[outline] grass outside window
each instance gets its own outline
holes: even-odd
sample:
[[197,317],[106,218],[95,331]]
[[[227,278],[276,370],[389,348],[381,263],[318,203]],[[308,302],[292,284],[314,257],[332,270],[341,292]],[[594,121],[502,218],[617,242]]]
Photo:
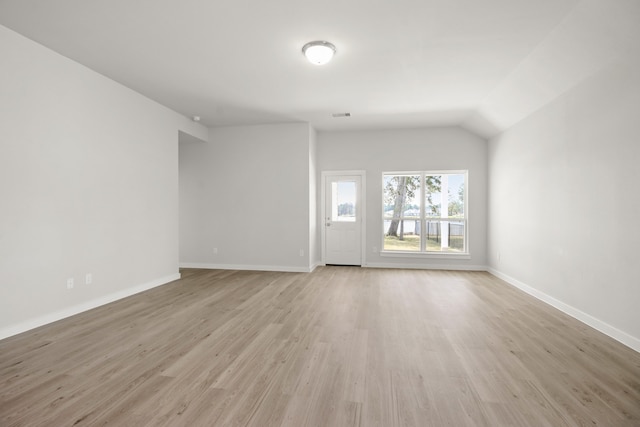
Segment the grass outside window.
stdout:
[[[393,236],[385,236],[384,241],[384,250],[401,251],[411,251],[420,252],[420,237],[417,235],[405,235],[403,240],[401,240],[397,237]],[[446,252],[462,252],[464,247],[464,241],[463,236],[449,236],[449,246],[448,250],[445,249]],[[443,252],[440,241],[434,238],[426,239],[427,251],[434,252]]]

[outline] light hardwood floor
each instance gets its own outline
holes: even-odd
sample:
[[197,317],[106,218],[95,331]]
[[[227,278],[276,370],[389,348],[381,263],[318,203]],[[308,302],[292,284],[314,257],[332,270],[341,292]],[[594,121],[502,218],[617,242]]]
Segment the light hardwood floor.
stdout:
[[248,426],[640,426],[640,354],[485,273],[321,267],[312,274],[210,270],[184,270],[181,280],[20,335],[0,341],[0,426],[124,426]]

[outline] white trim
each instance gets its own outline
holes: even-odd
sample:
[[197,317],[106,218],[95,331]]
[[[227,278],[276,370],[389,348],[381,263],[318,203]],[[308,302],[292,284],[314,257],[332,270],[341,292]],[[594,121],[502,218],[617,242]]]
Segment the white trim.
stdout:
[[552,306],[566,314],[595,329],[634,350],[640,353],[640,339],[630,335],[582,311],[528,285],[493,268],[489,267],[486,270],[491,274],[503,280],[509,284],[538,299]]
[[221,264],[199,263],[180,263],[180,268],[208,269],[253,271],[268,271],[289,272],[310,273],[315,267],[280,266],[268,265],[256,265],[234,264]]
[[409,251],[397,251],[383,250],[379,252],[381,257],[413,258],[432,259],[462,259],[464,260],[471,259],[471,254],[463,252],[458,253],[454,252],[421,252],[417,251],[413,252]]
[[326,203],[326,178],[329,176],[360,176],[360,205],[361,219],[360,223],[361,229],[361,265],[364,266],[366,262],[366,202],[366,170],[343,170],[335,171],[321,171],[321,192],[320,196],[321,202],[321,215],[319,224],[321,232],[321,263],[318,265],[325,265],[326,257],[325,234]]
[[392,263],[368,263],[362,267],[373,268],[400,269],[413,269],[436,270],[448,270],[471,271],[487,271],[487,267],[483,265],[448,264],[424,264]]
[[133,295],[168,283],[177,280],[181,277],[180,273],[165,276],[140,285],[129,288],[61,310],[32,319],[10,326],[0,329],[0,339],[4,339],[59,320],[90,310]]
[[317,267],[324,266],[324,264],[320,262],[317,262],[312,265],[311,265],[309,269],[309,273],[313,272]]

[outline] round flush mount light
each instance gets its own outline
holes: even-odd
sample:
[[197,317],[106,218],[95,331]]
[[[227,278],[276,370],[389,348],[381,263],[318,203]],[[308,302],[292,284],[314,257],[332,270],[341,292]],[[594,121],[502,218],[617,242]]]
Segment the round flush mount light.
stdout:
[[329,62],[337,51],[334,45],[326,41],[313,41],[308,43],[303,46],[302,51],[306,57],[312,64],[317,65],[323,65]]

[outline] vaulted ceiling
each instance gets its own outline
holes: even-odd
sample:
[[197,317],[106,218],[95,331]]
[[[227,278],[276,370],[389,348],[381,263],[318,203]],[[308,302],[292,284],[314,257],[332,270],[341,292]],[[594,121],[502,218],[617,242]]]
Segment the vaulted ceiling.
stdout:
[[[0,23],[116,81],[187,116],[199,115],[206,126],[222,126],[307,121],[319,130],[391,128],[459,125],[487,138],[506,129],[609,64],[628,54],[637,54],[640,37],[640,2],[633,0],[328,0],[316,3],[305,0],[55,0],[0,0]],[[301,52],[302,45],[313,40],[328,40],[337,46],[337,56],[323,68],[307,63]],[[332,113],[350,112],[352,117],[332,118]]]

